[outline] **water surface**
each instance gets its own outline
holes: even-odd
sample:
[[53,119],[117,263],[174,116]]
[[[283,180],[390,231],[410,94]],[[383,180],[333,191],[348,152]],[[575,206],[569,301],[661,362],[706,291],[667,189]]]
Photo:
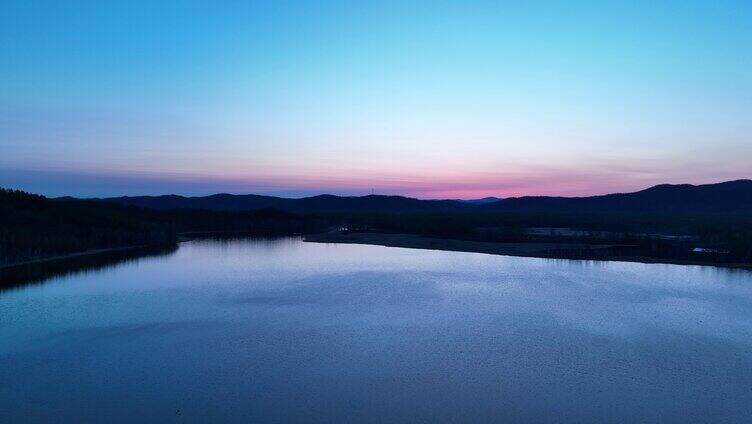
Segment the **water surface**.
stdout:
[[358,245],[306,243],[296,239],[199,241],[184,243],[173,253],[143,258],[0,292],[0,422],[292,422],[471,422],[508,421],[557,422],[750,422],[752,411],[752,273],[709,267],[542,259]]

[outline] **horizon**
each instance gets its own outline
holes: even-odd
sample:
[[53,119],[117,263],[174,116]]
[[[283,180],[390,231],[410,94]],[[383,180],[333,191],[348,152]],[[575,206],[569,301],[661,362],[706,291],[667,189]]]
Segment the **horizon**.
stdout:
[[104,4],[97,2],[44,3],[8,1],[0,7],[0,97],[0,185],[50,196],[103,197],[130,195],[249,193],[295,198],[320,194],[365,195],[372,192],[426,199],[470,199],[531,195],[582,196],[635,191],[659,184],[699,184],[748,178],[752,175],[752,72],[752,3],[638,2],[610,6],[593,3],[530,5],[437,2],[360,4],[333,1],[320,4],[275,2],[250,4],[186,2]]
[[[195,197],[206,197],[223,195],[238,196],[262,196],[275,197],[292,200],[299,199],[322,196],[349,197],[366,197],[370,196],[385,197],[399,197],[430,201],[473,201],[491,199],[502,200],[523,197],[562,197],[566,198],[593,197],[616,194],[626,194],[638,192],[661,186],[693,186],[691,187],[714,185],[741,182],[752,182],[752,178],[740,178],[740,179],[709,182],[697,184],[683,183],[663,183],[641,188],[633,191],[628,191],[601,193],[585,196],[530,195],[524,194],[517,196],[502,197],[498,196],[489,196],[474,198],[426,198],[416,197],[398,194],[374,192],[362,194],[336,194],[328,192],[314,192],[310,194],[295,196],[276,195],[248,192],[213,192],[205,194],[188,194],[172,193],[150,194],[140,194],[109,196],[92,196],[88,197],[67,195],[55,196],[45,196],[49,198],[70,198],[83,200],[128,197],[156,197],[175,196],[188,198]],[[0,189],[19,189],[14,187],[6,187],[0,185]],[[39,193],[30,192],[26,190],[21,190],[34,194],[43,194]]]

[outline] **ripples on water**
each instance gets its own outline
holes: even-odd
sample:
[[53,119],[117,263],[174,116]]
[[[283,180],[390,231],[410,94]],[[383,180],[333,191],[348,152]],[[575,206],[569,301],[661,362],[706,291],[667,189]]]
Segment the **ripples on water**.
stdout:
[[62,275],[0,293],[0,422],[47,421],[98,422],[168,421],[445,422],[533,421],[538,422],[749,422],[752,411],[752,272],[708,267],[541,259],[367,246],[305,243],[297,239],[196,241],[181,244],[176,252],[108,264],[107,268]]

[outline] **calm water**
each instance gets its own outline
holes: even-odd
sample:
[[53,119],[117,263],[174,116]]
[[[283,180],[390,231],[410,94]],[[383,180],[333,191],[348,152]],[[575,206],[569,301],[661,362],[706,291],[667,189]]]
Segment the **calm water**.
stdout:
[[181,244],[178,251],[0,292],[0,422],[223,422],[332,422],[478,422],[499,421],[568,422],[750,422],[752,418],[752,273],[704,267],[553,260],[367,246],[305,243],[294,239],[273,240],[197,241]]

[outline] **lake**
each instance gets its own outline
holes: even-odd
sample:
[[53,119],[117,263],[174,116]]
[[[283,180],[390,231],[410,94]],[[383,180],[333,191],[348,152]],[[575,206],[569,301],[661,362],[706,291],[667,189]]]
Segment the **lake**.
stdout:
[[307,243],[295,238],[272,239],[198,240],[182,243],[176,251],[112,264],[0,292],[0,422],[499,422],[750,422],[752,418],[752,272],[709,267],[542,259],[358,245]]

